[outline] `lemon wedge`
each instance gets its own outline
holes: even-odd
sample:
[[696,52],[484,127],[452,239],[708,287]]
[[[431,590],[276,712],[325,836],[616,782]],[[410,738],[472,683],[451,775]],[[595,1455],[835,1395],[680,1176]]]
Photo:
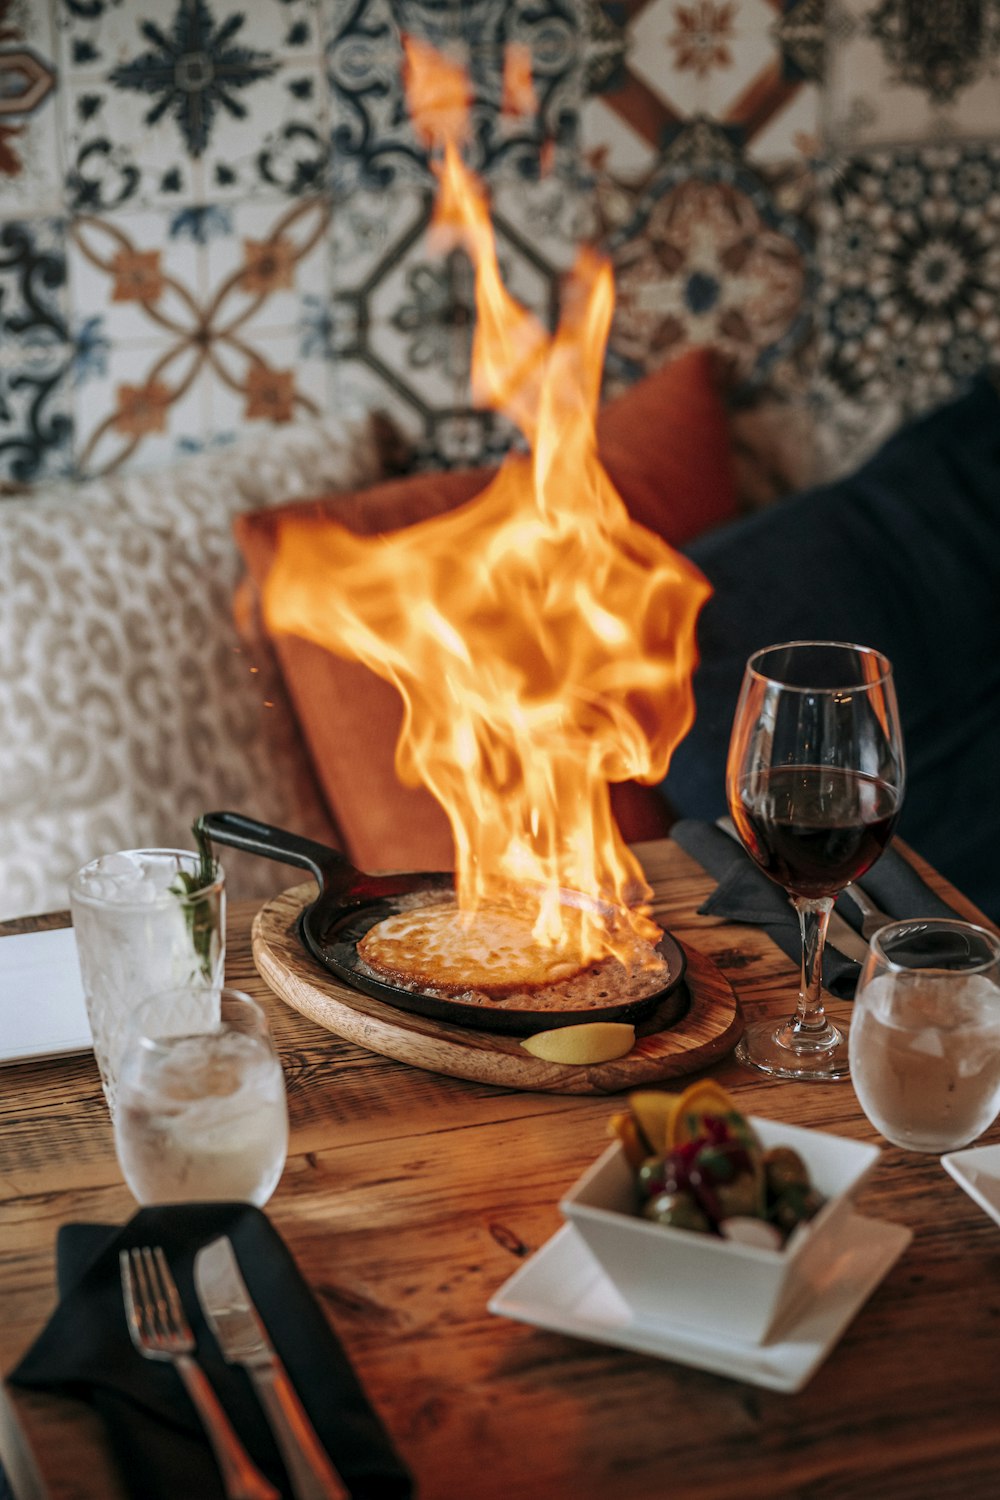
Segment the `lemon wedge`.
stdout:
[[651,1090],[642,1090],[629,1095],[628,1104],[641,1138],[647,1145],[646,1155],[663,1155],[671,1142],[671,1136],[681,1103],[680,1095]]
[[666,1147],[671,1147],[695,1140],[702,1134],[703,1127],[702,1123],[704,1116],[720,1116],[726,1119],[735,1127],[738,1121],[741,1129],[745,1128],[740,1112],[732,1096],[720,1085],[710,1078],[691,1083],[680,1096],[675,1111],[666,1128]]
[[523,1040],[520,1045],[533,1056],[547,1061],[571,1065],[589,1065],[613,1060],[626,1055],[633,1047],[635,1040],[634,1026],[628,1024],[608,1022],[595,1022],[543,1031]]
[[634,1116],[628,1112],[621,1112],[614,1115],[609,1122],[609,1134],[619,1139],[627,1162],[636,1172],[651,1153],[646,1142],[640,1134]]

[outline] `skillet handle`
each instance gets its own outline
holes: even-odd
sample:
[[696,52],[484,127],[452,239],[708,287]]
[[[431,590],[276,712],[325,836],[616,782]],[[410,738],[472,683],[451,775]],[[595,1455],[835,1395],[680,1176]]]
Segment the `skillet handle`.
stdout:
[[338,851],[304,836],[269,825],[232,811],[218,811],[203,814],[201,824],[209,838],[221,844],[307,869],[315,876],[322,890],[336,889],[345,891],[365,879]]

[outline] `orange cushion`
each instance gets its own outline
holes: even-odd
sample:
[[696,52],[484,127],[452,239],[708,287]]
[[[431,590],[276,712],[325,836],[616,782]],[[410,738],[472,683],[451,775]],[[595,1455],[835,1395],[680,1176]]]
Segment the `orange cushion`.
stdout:
[[738,507],[729,419],[713,374],[714,360],[709,349],[692,349],[634,385],[602,408],[596,425],[601,459],[632,517],[676,548],[734,517]]
[[[425,790],[404,787],[394,773],[394,753],[403,711],[397,690],[364,668],[293,635],[278,634],[274,643],[285,680],[345,853],[361,868],[369,870],[448,869],[454,863],[450,832],[441,808]],[[604,406],[597,421],[601,459],[633,518],[677,547],[734,516],[737,507],[728,419],[713,377],[710,352],[692,349]],[[274,558],[281,518],[291,513],[328,517],[363,535],[391,531],[462,505],[485,488],[495,470],[483,469],[406,476],[351,494],[336,494],[239,516],[234,529],[253,581],[262,588]],[[615,797],[623,834],[630,839],[659,836],[665,826],[656,792],[638,787]]]

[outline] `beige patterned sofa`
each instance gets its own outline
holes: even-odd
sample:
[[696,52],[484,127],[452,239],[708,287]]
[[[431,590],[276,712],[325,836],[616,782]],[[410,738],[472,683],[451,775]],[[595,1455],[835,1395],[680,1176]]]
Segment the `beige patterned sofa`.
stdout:
[[[238,618],[239,557],[230,527],[237,512],[367,484],[393,470],[400,453],[397,431],[383,419],[358,414],[271,428],[225,451],[193,456],[163,471],[35,489],[30,496],[0,501],[0,918],[65,907],[67,878],[82,861],[108,849],[154,844],[190,845],[190,823],[206,807],[229,807],[322,838],[332,833],[272,653],[250,609]],[[234,896],[272,892],[279,871],[234,854],[226,861]]]

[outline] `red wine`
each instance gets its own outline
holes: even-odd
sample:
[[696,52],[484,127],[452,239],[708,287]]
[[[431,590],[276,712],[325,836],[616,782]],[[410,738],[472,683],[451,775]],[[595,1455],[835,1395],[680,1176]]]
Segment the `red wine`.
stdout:
[[870,868],[887,844],[897,821],[900,805],[897,789],[885,781],[857,772],[817,766],[779,767],[741,783],[738,803],[732,807],[733,819],[749,852],[766,874],[794,895],[811,899],[833,895]]

